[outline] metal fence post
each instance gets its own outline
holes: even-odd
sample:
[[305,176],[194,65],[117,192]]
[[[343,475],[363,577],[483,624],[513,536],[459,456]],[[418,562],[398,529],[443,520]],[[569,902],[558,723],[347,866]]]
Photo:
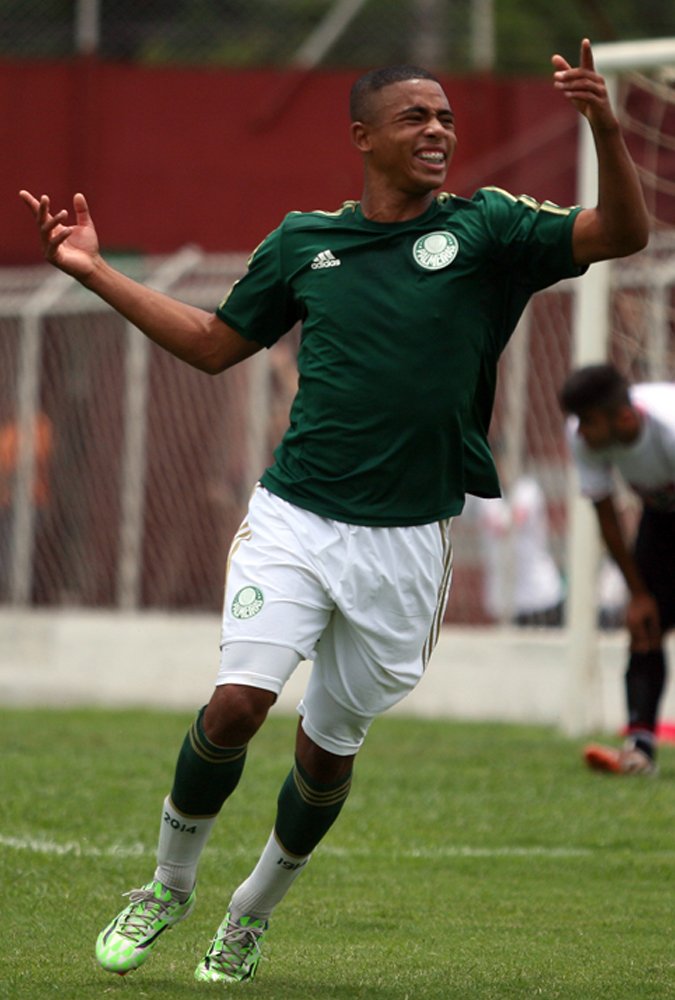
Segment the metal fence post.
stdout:
[[[136,610],[141,602],[142,553],[147,429],[147,403],[150,342],[131,324],[127,324],[124,417],[124,436],[121,477],[121,512],[117,583],[117,606],[123,610]],[[185,247],[162,264],[145,282],[156,290],[166,292],[182,277],[200,262],[203,253],[193,247]]]
[[40,370],[42,347],[42,324],[45,313],[55,305],[72,283],[72,278],[56,270],[44,282],[19,315],[20,336],[16,396],[17,459],[12,508],[13,528],[11,536],[9,598],[13,605],[25,605],[30,603],[33,577],[33,558],[35,519],[34,487],[36,468],[36,431],[40,402]]

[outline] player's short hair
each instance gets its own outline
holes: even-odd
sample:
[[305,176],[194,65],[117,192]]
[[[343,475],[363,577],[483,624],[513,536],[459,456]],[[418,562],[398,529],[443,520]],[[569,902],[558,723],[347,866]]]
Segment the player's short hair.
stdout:
[[406,64],[401,64],[372,70],[360,77],[352,86],[350,96],[350,116],[352,121],[367,121],[372,113],[371,106],[372,95],[389,85],[414,79],[425,79],[441,84],[438,80],[430,71],[418,66]]
[[579,416],[593,409],[600,409],[611,413],[625,405],[630,405],[629,381],[612,364],[594,364],[577,369],[570,374],[564,383],[559,395],[560,405],[564,412]]

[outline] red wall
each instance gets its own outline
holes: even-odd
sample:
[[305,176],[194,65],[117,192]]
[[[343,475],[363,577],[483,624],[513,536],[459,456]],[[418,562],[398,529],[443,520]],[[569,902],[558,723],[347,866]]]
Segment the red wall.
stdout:
[[[74,190],[86,193],[105,249],[165,253],[190,242],[208,251],[250,250],[291,209],[331,208],[360,195],[360,163],[348,136],[347,96],[356,72],[235,71],[200,69],[154,69],[85,60],[55,63],[0,62],[1,135],[0,182],[4,202],[0,266],[39,261],[36,236],[27,211],[15,194],[22,187],[52,196],[54,208],[69,207]],[[565,203],[573,201],[577,118],[546,80],[443,79],[457,118],[459,148],[446,186],[459,194],[470,194],[479,184],[492,183]]]

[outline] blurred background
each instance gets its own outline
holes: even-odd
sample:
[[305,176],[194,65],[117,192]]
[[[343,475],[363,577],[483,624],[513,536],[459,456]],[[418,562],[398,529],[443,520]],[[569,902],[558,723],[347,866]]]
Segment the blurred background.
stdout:
[[544,0],[298,0],[106,0],[4,0],[0,5],[0,53],[3,57],[26,59],[62,59],[84,54],[154,66],[202,66],[247,68],[320,65],[331,68],[360,67],[412,61],[454,74],[481,72],[520,75],[547,72],[549,54],[555,51],[575,52],[584,34],[599,42],[670,36],[675,30],[675,10],[664,0],[573,0],[556,8]]
[[[90,294],[40,261],[35,228],[15,194],[21,187],[51,195],[55,208],[70,206],[74,190],[86,192],[106,254],[123,270],[180,298],[212,310],[243,271],[250,251],[289,210],[333,209],[360,194],[360,164],[349,142],[346,104],[350,84],[364,69],[392,62],[417,61],[438,72],[457,114],[459,147],[447,187],[465,197],[485,183],[570,205],[578,196],[579,119],[550,85],[550,55],[556,51],[575,62],[583,35],[598,43],[675,36],[675,6],[662,0],[575,0],[554,6],[541,0],[118,0],[0,0],[0,65],[3,237],[0,247],[0,604],[17,607],[219,611],[227,550],[256,477],[271,457],[285,424],[295,384],[294,359],[299,333],[226,375],[212,380],[157,350]],[[556,395],[573,358],[574,283],[563,283],[535,298],[504,356],[492,436],[504,479],[505,501],[471,502],[455,526],[455,580],[446,620],[469,626],[519,620],[528,625],[559,626],[565,606],[569,460]],[[611,267],[608,353],[633,379],[675,378],[674,302],[675,258],[675,59],[645,73],[621,73],[615,100],[647,193],[654,231],[648,252]],[[598,566],[598,600],[609,628],[621,623],[622,591],[605,567]],[[519,601],[521,575],[547,562],[537,608]]]

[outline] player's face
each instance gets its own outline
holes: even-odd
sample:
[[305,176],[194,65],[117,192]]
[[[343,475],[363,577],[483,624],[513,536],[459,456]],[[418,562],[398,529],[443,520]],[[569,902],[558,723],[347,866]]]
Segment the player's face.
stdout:
[[442,88],[434,80],[414,79],[389,85],[372,95],[369,122],[363,124],[361,149],[369,155],[371,166],[397,189],[413,195],[419,195],[436,189],[442,185],[457,144],[453,114]]
[[579,415],[577,432],[588,447],[594,450],[606,448],[615,443],[617,439],[615,426],[611,415],[602,409],[590,409]]

